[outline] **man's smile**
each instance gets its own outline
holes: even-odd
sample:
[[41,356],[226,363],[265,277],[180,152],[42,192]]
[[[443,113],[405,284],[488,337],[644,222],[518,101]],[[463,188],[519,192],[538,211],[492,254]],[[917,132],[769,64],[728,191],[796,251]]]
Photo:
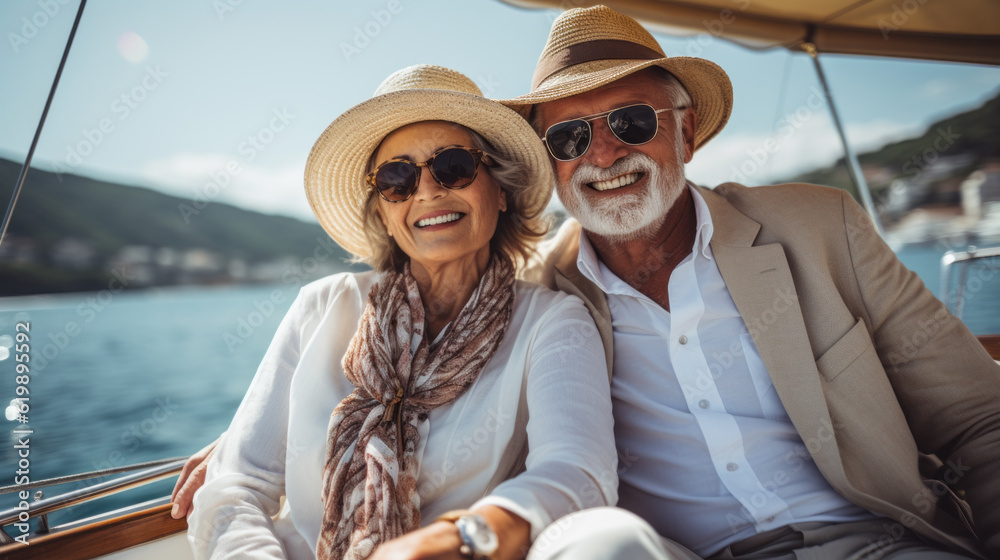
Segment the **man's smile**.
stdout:
[[636,173],[627,173],[606,181],[597,181],[586,184],[591,188],[600,192],[616,189],[636,183],[646,175],[642,172],[638,172]]

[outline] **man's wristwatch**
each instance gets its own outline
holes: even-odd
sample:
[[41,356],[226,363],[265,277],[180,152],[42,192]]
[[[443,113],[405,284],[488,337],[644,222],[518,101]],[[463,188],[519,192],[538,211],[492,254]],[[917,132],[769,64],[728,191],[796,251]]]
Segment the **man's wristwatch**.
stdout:
[[465,514],[454,521],[463,542],[459,550],[462,555],[477,560],[489,560],[498,548],[499,542],[496,534],[482,516],[474,514]]

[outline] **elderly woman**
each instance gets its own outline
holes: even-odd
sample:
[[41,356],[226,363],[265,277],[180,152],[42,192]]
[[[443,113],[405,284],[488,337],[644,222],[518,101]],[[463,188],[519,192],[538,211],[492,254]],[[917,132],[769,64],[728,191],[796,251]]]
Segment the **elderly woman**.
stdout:
[[617,478],[608,381],[602,346],[586,308],[578,298],[515,280],[515,269],[544,230],[541,216],[551,194],[551,173],[544,148],[528,124],[510,110],[483,98],[475,85],[463,75],[441,67],[421,65],[403,69],[385,80],[374,97],[339,116],[317,140],[306,165],[306,193],[320,223],[339,244],[374,267],[374,272],[334,275],[304,287],[281,325],[231,425],[209,463],[206,484],[197,492],[188,534],[197,557],[312,558],[520,558],[544,526],[572,510],[615,503]]

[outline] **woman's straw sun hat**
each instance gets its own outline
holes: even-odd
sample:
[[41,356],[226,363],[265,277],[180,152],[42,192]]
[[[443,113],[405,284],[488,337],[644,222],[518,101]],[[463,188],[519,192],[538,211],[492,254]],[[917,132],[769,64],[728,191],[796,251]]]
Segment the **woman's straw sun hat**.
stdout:
[[473,81],[457,71],[435,65],[416,65],[394,72],[380,85],[372,98],[353,107],[335,119],[321,135],[310,152],[305,169],[305,188],[308,200],[320,224],[332,238],[348,251],[362,258],[371,257],[371,252],[362,227],[362,213],[372,188],[364,181],[370,157],[388,133],[409,124],[425,121],[449,121],[463,125],[484,137],[500,156],[524,163],[529,170],[529,201],[524,210],[527,215],[535,215],[545,208],[552,194],[552,170],[544,145],[528,123],[514,111],[484,97]]
[[587,8],[576,8],[565,11],[555,20],[533,76],[530,94],[500,101],[527,116],[532,105],[568,97],[595,89],[651,66],[659,66],[674,75],[691,95],[697,118],[695,150],[721,131],[731,114],[733,98],[731,82],[725,72],[715,63],[696,57],[668,57],[650,33],[633,19],[603,5]]

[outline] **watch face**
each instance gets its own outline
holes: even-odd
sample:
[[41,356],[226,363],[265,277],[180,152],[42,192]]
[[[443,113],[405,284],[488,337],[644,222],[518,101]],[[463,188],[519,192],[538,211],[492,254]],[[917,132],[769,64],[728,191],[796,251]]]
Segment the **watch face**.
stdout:
[[474,545],[476,554],[488,556],[496,552],[498,545],[498,537],[481,516],[478,515],[462,516],[456,523],[462,531],[466,533]]

